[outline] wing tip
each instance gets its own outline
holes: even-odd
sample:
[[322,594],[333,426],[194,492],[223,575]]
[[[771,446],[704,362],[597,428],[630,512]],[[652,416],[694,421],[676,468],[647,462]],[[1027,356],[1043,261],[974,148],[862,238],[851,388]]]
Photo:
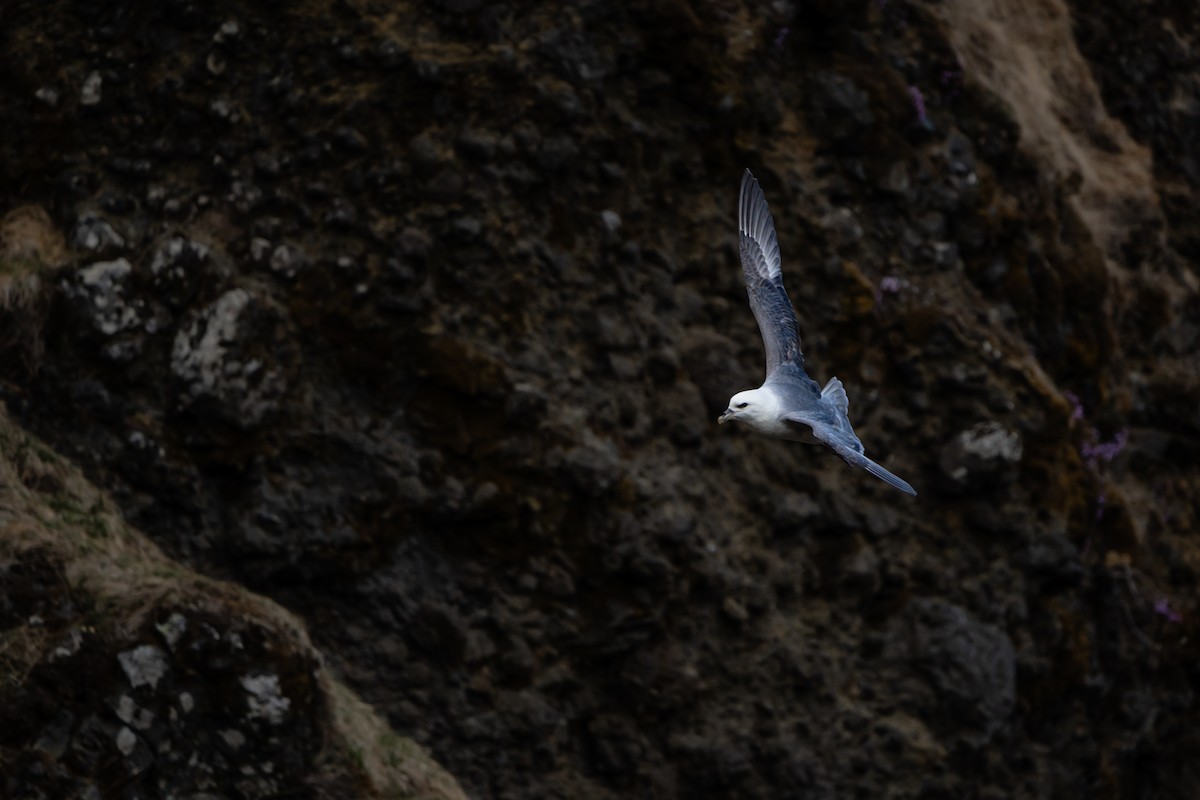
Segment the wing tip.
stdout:
[[774,236],[774,224],[766,197],[756,177],[746,168],[743,173],[739,195],[739,231],[753,240],[765,251],[775,245],[767,240]]
[[912,496],[917,496],[917,492],[910,484],[868,458],[863,456],[865,468],[873,475],[894,487]]
[[743,173],[739,193],[739,232],[748,235],[752,233],[752,206],[750,199],[753,195],[753,188],[757,182],[750,170],[746,168]]

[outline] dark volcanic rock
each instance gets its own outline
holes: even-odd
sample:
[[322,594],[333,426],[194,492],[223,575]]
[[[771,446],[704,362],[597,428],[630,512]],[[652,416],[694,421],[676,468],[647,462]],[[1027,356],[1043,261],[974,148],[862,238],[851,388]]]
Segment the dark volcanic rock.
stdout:
[[[427,744],[478,797],[1184,797],[1197,736],[1196,528],[1198,299],[1196,13],[1190,4],[1019,3],[1002,16],[965,2],[541,4],[521,8],[482,3],[132,4],[53,0],[5,7],[0,32],[6,134],[0,144],[0,344],[1,392],[12,413],[106,488],[126,516],[189,569],[252,586],[304,617],[328,663],[402,731]],[[311,652],[272,651],[252,631],[176,602],[99,642],[54,572],[4,560],[3,623],[71,656],[39,661],[33,684],[14,680],[3,762],[19,763],[29,796],[187,789],[191,748],[241,796],[303,791],[320,728]],[[867,453],[917,486],[918,498],[902,497],[824,450],[762,439],[714,423],[730,395],[761,380],[762,350],[737,263],[736,180],[750,166],[769,195],[810,373],[844,380]],[[55,474],[26,468],[22,487],[54,493]],[[58,512],[86,528],[87,512],[60,504]]]
[[1013,712],[1016,700],[1016,669],[1014,649],[1006,634],[998,628],[975,621],[962,609],[942,601],[922,599],[914,602],[906,614],[901,652],[922,672],[928,682],[929,702],[939,715],[944,714],[945,723],[965,732],[977,731],[977,737],[967,737],[976,747],[985,745]]

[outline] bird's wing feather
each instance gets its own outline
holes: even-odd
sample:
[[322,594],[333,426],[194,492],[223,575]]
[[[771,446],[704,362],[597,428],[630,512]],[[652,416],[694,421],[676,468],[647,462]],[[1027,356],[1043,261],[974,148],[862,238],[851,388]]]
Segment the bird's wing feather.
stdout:
[[916,497],[916,491],[911,485],[864,455],[861,443],[856,437],[846,435],[828,426],[809,422],[800,414],[787,414],[783,417],[787,422],[809,425],[815,438],[829,447],[849,464],[863,469],[894,487]]
[[912,496],[916,496],[917,493],[911,485],[872,460],[864,455],[859,454],[857,458],[861,461],[860,465],[873,475],[894,487]]
[[832,377],[826,384],[821,393],[822,398],[833,405],[843,418],[848,416],[848,398],[842,382],[836,377]]
[[750,305],[759,326],[766,352],[766,372],[768,376],[783,363],[792,362],[802,366],[803,361],[795,314],[783,285],[780,254],[775,229],[765,196],[757,181],[747,169],[742,180],[739,201],[740,258],[743,268]]

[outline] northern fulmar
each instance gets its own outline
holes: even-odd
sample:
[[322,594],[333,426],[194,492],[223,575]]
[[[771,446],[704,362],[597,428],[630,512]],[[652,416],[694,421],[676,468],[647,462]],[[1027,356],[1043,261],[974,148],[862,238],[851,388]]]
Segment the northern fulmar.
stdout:
[[751,308],[759,326],[766,352],[766,377],[761,387],[736,393],[717,422],[738,421],[761,434],[793,441],[818,442],[829,447],[850,465],[862,468],[896,488],[915,496],[916,492],[911,485],[864,455],[864,448],[848,420],[848,397],[840,380],[833,376],[823,389],[805,372],[795,313],[783,285],[780,254],[774,224],[763,191],[747,169],[742,178],[739,203],[740,256]]

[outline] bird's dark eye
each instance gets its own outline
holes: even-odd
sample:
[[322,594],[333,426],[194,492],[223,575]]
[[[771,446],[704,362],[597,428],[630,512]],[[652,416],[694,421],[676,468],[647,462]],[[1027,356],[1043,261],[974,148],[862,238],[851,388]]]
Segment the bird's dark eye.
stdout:
[[748,402],[742,402],[737,405],[737,408],[744,408],[748,406]]

